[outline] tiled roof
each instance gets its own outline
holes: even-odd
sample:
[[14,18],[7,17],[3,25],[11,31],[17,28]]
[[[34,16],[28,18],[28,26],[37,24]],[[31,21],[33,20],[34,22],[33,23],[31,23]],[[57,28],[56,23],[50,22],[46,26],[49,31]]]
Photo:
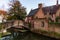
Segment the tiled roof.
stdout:
[[38,11],[38,7],[37,9],[31,10],[28,16],[32,16]]
[[[56,6],[58,5],[52,5],[54,6],[44,7],[42,9],[45,15],[46,15],[48,11],[50,15],[55,14],[58,9],[59,9],[60,5]],[[27,16],[32,16],[37,12],[39,8],[37,8],[35,9],[30,11],[29,15]]]
[[43,7],[43,9],[42,9],[45,15],[46,14],[47,14],[48,11],[50,15],[51,13],[51,15],[57,13],[55,12],[59,9],[60,5],[56,6],[58,5],[54,5],[52,6],[47,7]]
[[3,15],[7,13],[6,11],[2,10],[0,10],[0,14],[4,14]]

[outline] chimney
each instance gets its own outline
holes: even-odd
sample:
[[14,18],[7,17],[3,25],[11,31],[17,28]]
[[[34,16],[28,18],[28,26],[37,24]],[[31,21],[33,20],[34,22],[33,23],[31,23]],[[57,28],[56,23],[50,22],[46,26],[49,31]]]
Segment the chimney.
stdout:
[[42,3],[40,3],[39,5],[38,3],[38,8],[42,8]]
[[57,1],[56,5],[58,5],[58,0]]

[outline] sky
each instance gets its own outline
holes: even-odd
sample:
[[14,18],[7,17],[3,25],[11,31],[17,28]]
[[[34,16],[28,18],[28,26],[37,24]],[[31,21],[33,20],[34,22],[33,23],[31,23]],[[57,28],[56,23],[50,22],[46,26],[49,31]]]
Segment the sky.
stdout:
[[[37,8],[39,3],[42,3],[44,5],[42,6],[47,6],[56,5],[56,0],[18,0],[21,2],[22,6],[23,6],[27,9],[26,10],[28,14],[32,8],[33,9]],[[9,9],[9,5],[7,4],[9,4],[9,0],[0,0],[0,9],[8,10]],[[60,5],[60,0],[58,0],[58,1]]]

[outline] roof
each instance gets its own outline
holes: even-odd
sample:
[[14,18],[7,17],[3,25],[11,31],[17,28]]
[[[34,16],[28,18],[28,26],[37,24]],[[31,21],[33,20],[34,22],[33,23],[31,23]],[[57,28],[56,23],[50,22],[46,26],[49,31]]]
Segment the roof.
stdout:
[[55,14],[58,9],[59,9],[60,5],[56,6],[58,5],[54,5],[52,6],[47,7],[43,7],[43,9],[42,9],[45,15],[46,14],[47,14],[48,11],[50,15]]
[[38,7],[37,9],[31,10],[28,16],[32,16],[38,11]]
[[4,14],[8,13],[4,10],[0,10],[0,14],[6,15]]
[[[58,5],[52,5],[54,6],[43,7],[42,9],[45,15],[47,14],[48,11],[50,15],[55,14],[58,9],[59,9],[60,5],[56,6]],[[29,14],[28,15],[28,16],[32,16],[40,9],[38,8],[31,10]]]

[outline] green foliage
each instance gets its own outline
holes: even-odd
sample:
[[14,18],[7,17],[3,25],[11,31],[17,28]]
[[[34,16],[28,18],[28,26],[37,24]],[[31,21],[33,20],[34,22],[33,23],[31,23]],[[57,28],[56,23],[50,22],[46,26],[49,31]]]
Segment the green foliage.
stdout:
[[2,34],[1,32],[0,35],[0,39],[2,35]]
[[60,18],[58,15],[56,18],[56,21],[57,23]]
[[22,6],[20,2],[18,0],[16,1],[11,0],[13,1],[11,5],[11,8],[9,10],[9,15],[7,20],[19,19],[20,21],[20,19],[23,20],[25,19],[23,18],[25,18],[27,13],[26,12],[26,8]]
[[28,23],[29,28],[31,28],[31,23]]
[[2,28],[2,24],[0,22],[0,31]]
[[58,17],[57,15],[56,19],[60,19],[59,15]]
[[60,24],[60,22],[49,22],[49,24]]

